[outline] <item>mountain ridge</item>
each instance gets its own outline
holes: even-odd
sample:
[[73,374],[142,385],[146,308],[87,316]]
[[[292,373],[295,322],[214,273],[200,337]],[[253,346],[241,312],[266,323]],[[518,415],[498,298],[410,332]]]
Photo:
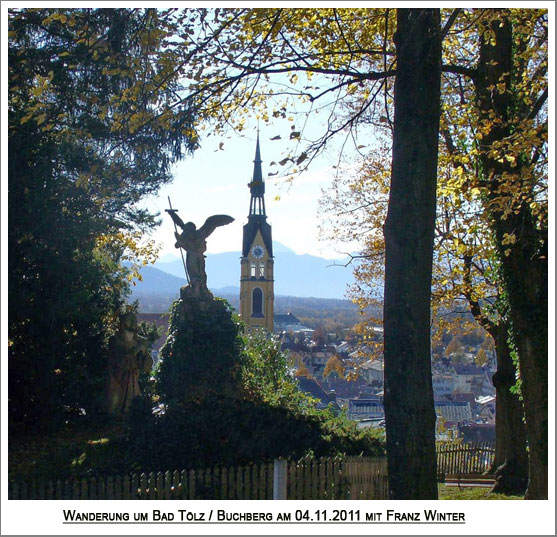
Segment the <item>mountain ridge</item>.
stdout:
[[[173,302],[179,298],[181,286],[186,285],[186,279],[173,276],[151,266],[147,266],[140,269],[142,280],[132,287],[129,302],[139,302],[139,312],[159,314],[168,312]],[[357,306],[349,300],[344,298],[299,297],[275,294],[275,313],[284,313],[293,312],[301,319],[308,317],[316,321],[329,319],[342,319],[348,327],[359,321],[359,315]],[[228,287],[210,289],[214,296],[227,300],[237,312],[239,308],[239,287],[230,286]]]

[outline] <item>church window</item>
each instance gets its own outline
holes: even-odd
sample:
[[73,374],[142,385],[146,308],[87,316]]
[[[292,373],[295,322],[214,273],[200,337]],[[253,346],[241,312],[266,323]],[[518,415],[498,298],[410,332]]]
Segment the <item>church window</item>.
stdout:
[[254,262],[252,262],[251,265],[250,277],[255,278],[256,276],[256,263]]
[[257,287],[253,290],[252,297],[252,317],[263,317],[263,293],[261,289]]
[[265,271],[264,264],[265,263],[261,262],[259,263],[258,264],[258,277],[260,278],[264,278],[265,276]]

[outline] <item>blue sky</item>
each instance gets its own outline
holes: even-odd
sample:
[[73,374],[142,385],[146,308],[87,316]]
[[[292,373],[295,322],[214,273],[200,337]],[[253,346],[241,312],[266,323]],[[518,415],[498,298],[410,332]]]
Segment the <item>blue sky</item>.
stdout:
[[[215,214],[227,214],[236,219],[232,224],[217,229],[208,240],[208,253],[215,253],[241,250],[242,226],[246,222],[249,208],[250,193],[247,185],[252,176],[257,132],[255,127],[246,130],[240,135],[230,134],[222,137],[212,136],[202,140],[202,147],[192,156],[186,158],[175,166],[173,183],[160,189],[159,195],[148,199],[145,204],[150,210],[161,213],[162,223],[151,237],[161,246],[160,257],[170,254],[179,255],[174,246],[174,231],[172,221],[163,211],[168,208],[168,196],[184,222],[193,221],[199,228],[208,216]],[[266,183],[265,201],[269,223],[273,226],[273,239],[284,244],[300,254],[306,253],[332,259],[343,257],[349,247],[318,240],[318,201],[321,195],[321,189],[330,185],[334,175],[333,163],[335,156],[326,154],[313,162],[308,172],[298,175],[289,183],[281,176],[267,177],[268,173],[279,168],[270,166],[270,162],[281,160],[286,145],[270,140],[279,130],[275,127],[261,127],[260,141],[263,172]],[[223,150],[218,149],[223,141]]]

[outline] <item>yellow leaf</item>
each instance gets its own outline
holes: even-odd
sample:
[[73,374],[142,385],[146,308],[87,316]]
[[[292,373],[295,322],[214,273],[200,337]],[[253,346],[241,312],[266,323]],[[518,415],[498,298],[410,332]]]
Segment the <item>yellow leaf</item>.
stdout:
[[517,239],[515,234],[511,233],[512,234],[505,233],[503,237],[502,244],[505,245],[511,244],[515,244]]
[[89,181],[89,179],[88,175],[84,173],[80,173],[76,181],[76,185],[78,188],[82,188],[87,189]]

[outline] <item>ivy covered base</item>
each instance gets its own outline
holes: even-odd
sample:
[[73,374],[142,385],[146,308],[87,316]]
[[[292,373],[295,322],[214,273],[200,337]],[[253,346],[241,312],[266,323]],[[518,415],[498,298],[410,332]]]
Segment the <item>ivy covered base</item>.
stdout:
[[161,358],[157,373],[157,391],[163,403],[168,404],[175,400],[185,401],[190,400],[201,401],[209,395],[232,395],[235,391],[238,365],[241,351],[240,326],[232,319],[232,310],[227,302],[216,298],[208,291],[201,293],[195,292],[189,285],[181,289],[181,298],[174,302],[171,313],[168,336],[161,352]]

